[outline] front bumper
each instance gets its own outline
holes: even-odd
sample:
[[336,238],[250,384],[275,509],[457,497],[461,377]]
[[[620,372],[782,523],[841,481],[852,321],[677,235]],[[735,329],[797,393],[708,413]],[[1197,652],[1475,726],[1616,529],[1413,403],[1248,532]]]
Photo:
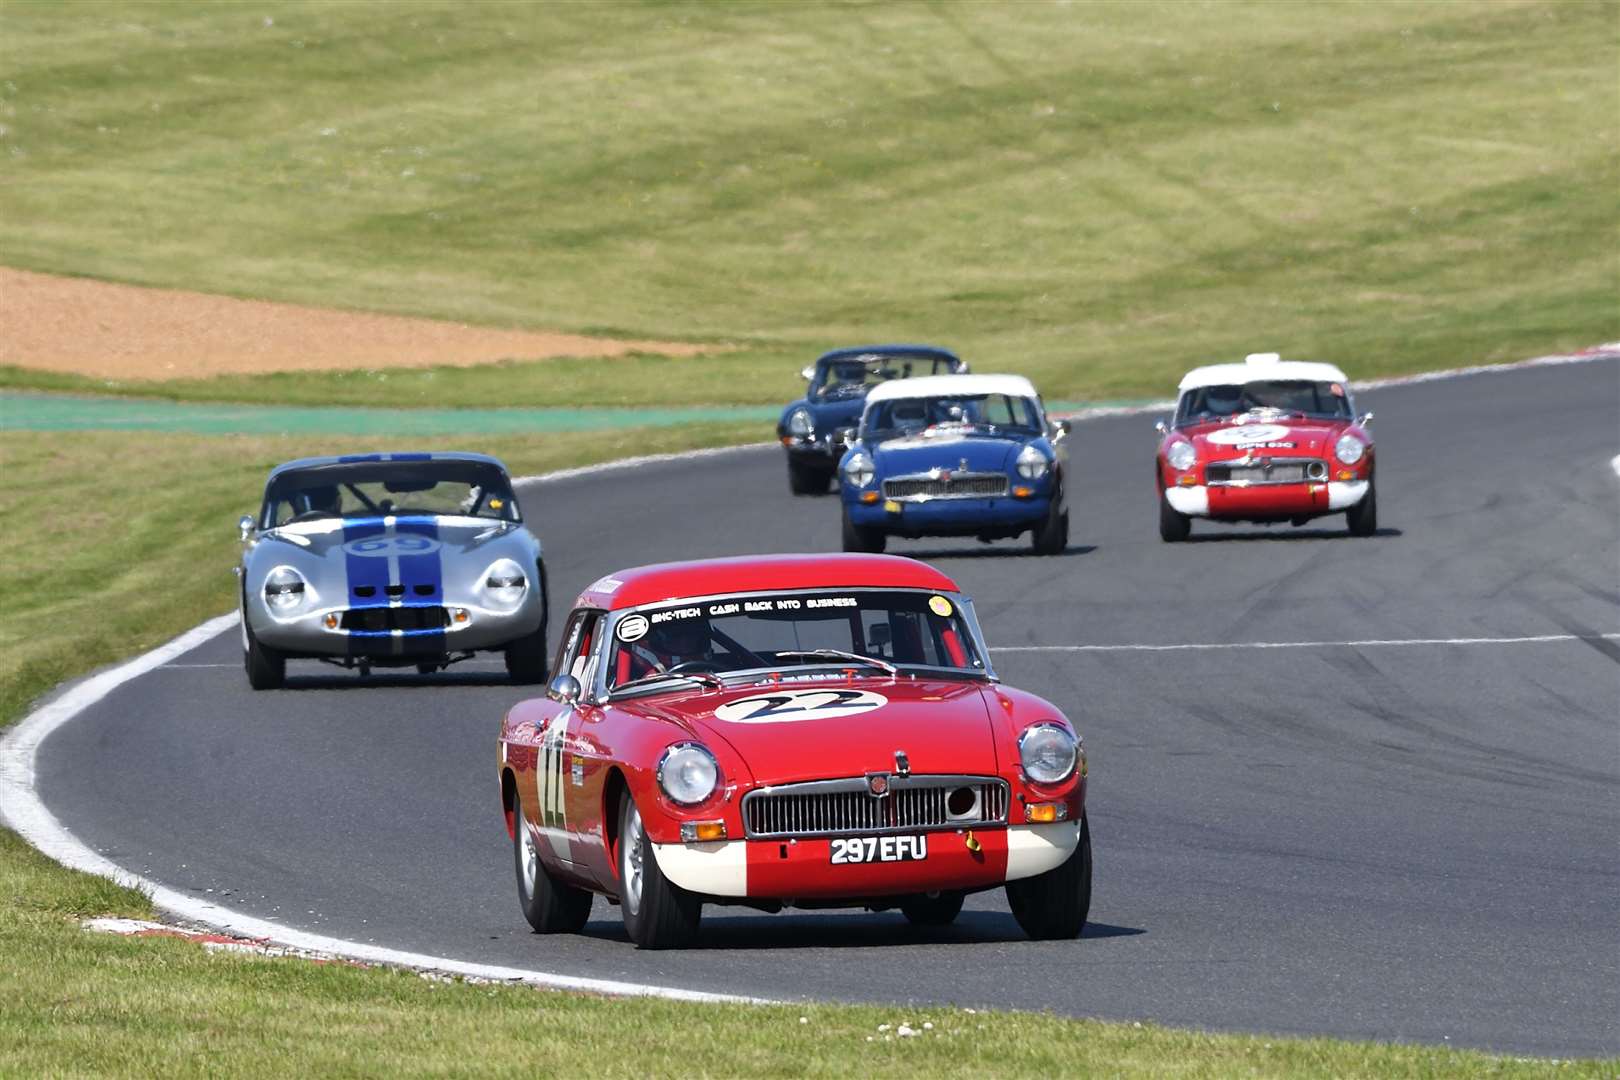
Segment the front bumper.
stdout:
[[1078,846],[1081,822],[1074,820],[1050,824],[999,826],[970,830],[978,851],[971,848],[966,830],[941,830],[922,833],[927,839],[927,857],[923,860],[832,865],[830,837],[793,840],[748,840],[653,844],[660,870],[672,882],[686,890],[708,896],[776,900],[836,900],[913,894],[933,891],[981,889],[1041,874],[1062,864]]
[[1366,480],[1349,481],[1319,481],[1246,487],[1232,486],[1173,486],[1165,489],[1165,497],[1172,509],[1187,516],[1234,520],[1281,519],[1324,515],[1343,511],[1359,503],[1366,495],[1370,482]]
[[1051,495],[1040,493],[1027,498],[1008,496],[936,499],[924,501],[897,501],[882,499],[869,504],[853,499],[845,499],[850,520],[855,524],[905,536],[950,535],[974,535],[986,532],[1016,533],[1035,526],[1045,520],[1050,510]]
[[[516,608],[504,611],[453,601],[444,605],[398,605],[368,608],[322,608],[288,617],[272,615],[261,597],[249,600],[249,620],[255,636],[267,646],[296,657],[349,657],[373,659],[430,657],[497,648],[539,630],[545,615],[545,601],[539,590],[530,589]],[[345,629],[345,622],[356,624],[403,622],[411,625],[438,620],[416,617],[421,613],[458,610],[466,612],[466,621],[457,622],[452,613],[443,626],[405,629]],[[327,627],[327,616],[336,616],[338,627]],[[387,619],[388,612],[400,612],[403,618]]]

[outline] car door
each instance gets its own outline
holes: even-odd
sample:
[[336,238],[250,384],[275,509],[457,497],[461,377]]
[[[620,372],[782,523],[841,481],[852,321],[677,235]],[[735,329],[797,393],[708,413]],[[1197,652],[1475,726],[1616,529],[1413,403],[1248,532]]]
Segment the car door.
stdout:
[[[571,751],[580,722],[582,700],[558,701],[548,694],[536,718],[533,823],[543,856],[572,874],[580,874],[579,855],[571,841],[571,836],[592,824],[571,819],[568,795],[572,772]],[[595,609],[579,609],[570,615],[554,669],[560,675],[572,675],[584,688],[590,685],[586,679],[603,613]]]

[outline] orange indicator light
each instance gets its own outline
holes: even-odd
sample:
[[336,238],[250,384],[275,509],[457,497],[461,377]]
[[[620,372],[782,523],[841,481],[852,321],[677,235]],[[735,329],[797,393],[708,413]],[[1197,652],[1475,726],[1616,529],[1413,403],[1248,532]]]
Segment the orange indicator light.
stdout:
[[1066,816],[1066,806],[1061,803],[1034,803],[1026,806],[1026,814],[1027,820],[1033,823],[1050,823],[1063,820]]
[[698,842],[707,842],[727,839],[726,824],[722,821],[705,821],[703,822],[685,822],[681,824],[681,836],[682,840],[689,843]]
[[880,497],[878,491],[869,491],[861,494],[861,501],[865,504],[873,504],[877,502]]
[[337,629],[339,622],[339,617],[334,613],[328,613],[324,618],[324,625],[329,629]]
[[1188,473],[1181,476],[1177,481],[1179,486],[1188,487],[1195,486],[1197,483],[1196,475]]
[[1337,479],[1341,481],[1348,481],[1355,479],[1355,472],[1351,469],[1340,469],[1337,474]]
[[453,618],[456,623],[466,623],[469,619],[469,614],[465,609],[457,608],[453,612]]
[[1015,497],[1022,498],[1030,498],[1033,494],[1033,489],[1029,487],[1020,485],[1014,487],[1012,492]]

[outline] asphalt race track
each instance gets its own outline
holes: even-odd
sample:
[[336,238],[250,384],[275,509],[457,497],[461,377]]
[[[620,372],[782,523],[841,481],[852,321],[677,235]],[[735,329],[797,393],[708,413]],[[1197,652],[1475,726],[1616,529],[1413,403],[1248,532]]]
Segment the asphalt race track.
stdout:
[[[1413,384],[1363,393],[1378,441],[1381,534],[1353,540],[1338,517],[1297,529],[1195,525],[1193,543],[1166,546],[1157,539],[1151,416],[1100,418],[1075,427],[1072,546],[1063,558],[1031,558],[1024,542],[897,542],[890,549],[938,564],[976,598],[1001,678],[1058,701],[1087,739],[1096,872],[1091,925],[1075,943],[1024,941],[999,892],[978,895],[951,929],[916,933],[898,913],[761,913],[708,907],[701,949],[643,953],[626,943],[616,909],[599,900],[584,936],[536,937],[521,919],[495,782],[499,714],[518,697],[497,664],[366,680],[314,664],[293,664],[289,690],[251,693],[230,633],[126,685],[48,738],[38,758],[39,793],[67,828],[119,865],[179,890],[322,934],[468,960],[580,975],[764,996],[1014,1007],[1197,1027],[1431,1042],[1557,1056],[1620,1053],[1620,639],[1620,425],[1620,363],[1601,361]],[[546,544],[555,632],[574,593],[606,571],[646,562],[744,552],[837,550],[837,500],[790,497],[780,453],[772,447],[559,480],[522,489],[524,512]],[[1052,647],[1304,643],[1291,648],[1065,649]]]

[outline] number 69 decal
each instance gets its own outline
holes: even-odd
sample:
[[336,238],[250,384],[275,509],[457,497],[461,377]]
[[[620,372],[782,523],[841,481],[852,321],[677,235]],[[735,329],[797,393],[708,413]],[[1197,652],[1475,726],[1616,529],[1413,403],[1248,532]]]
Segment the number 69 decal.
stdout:
[[430,554],[441,547],[440,541],[418,534],[395,534],[375,536],[348,542],[342,547],[346,553],[357,556],[382,558]]
[[880,708],[888,703],[886,696],[870,691],[828,690],[788,690],[751,696],[724,704],[715,710],[716,718],[727,722],[743,724],[760,724],[804,721],[857,715]]

